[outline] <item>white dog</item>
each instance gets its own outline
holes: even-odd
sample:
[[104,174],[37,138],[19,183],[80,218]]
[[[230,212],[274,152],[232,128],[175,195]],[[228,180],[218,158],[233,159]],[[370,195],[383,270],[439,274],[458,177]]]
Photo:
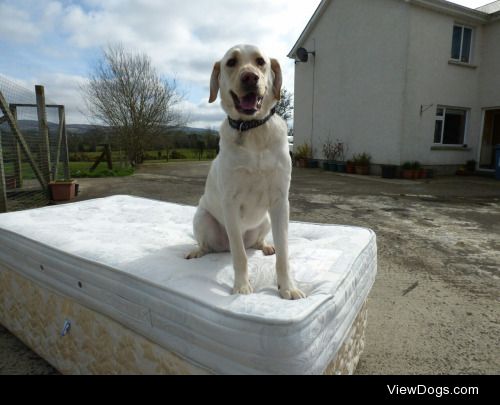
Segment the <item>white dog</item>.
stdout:
[[[291,164],[287,136],[287,126],[283,119],[276,115],[274,107],[280,98],[282,79],[281,69],[277,60],[268,58],[257,47],[249,45],[238,45],[229,50],[221,61],[215,64],[210,83],[210,103],[215,102],[220,89],[221,104],[228,116],[220,130],[220,154],[213,163],[208,177],[205,191],[194,219],[194,234],[199,245],[198,249],[187,255],[187,259],[199,258],[209,253],[231,251],[235,273],[234,294],[251,294],[253,290],[248,277],[246,248],[262,250],[264,255],[277,255],[276,267],[279,293],[283,299],[293,300],[305,298],[305,294],[297,288],[289,273],[288,252],[289,192],[291,177]],[[275,247],[266,244],[265,239],[272,227]]]

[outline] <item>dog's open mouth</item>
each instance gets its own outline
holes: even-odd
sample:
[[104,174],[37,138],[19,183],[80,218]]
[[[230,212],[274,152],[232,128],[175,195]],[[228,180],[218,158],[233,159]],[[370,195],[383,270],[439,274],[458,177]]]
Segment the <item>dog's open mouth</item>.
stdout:
[[235,107],[238,111],[238,112],[242,113],[246,115],[253,115],[257,113],[262,107],[263,97],[259,96],[253,92],[249,93],[240,99],[232,90],[231,95],[233,99]]

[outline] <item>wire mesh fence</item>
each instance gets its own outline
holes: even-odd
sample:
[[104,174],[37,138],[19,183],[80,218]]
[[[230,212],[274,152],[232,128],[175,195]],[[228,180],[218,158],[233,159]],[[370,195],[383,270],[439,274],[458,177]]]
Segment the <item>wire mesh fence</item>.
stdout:
[[53,101],[47,100],[43,103],[43,96],[37,98],[35,89],[30,90],[0,75],[0,95],[3,117],[0,113],[0,211],[14,211],[43,206],[48,204],[50,200],[49,182],[69,177],[67,145],[65,129],[64,107],[56,105]]

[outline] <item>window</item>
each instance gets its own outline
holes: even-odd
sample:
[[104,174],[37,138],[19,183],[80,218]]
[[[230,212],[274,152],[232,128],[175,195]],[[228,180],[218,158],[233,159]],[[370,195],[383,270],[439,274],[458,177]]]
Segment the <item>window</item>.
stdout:
[[437,110],[436,117],[434,141],[435,144],[446,145],[464,145],[465,143],[466,132],[468,111],[466,109],[446,107],[438,107]]
[[472,28],[464,26],[458,25],[453,26],[453,33],[452,46],[451,59],[459,61],[465,63],[471,63],[472,36],[473,32]]

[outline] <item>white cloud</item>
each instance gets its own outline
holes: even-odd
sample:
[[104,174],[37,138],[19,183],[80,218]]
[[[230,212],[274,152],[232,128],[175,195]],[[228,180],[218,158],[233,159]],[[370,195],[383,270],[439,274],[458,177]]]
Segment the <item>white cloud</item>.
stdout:
[[288,65],[286,55],[320,0],[310,2],[283,0],[255,0],[251,2],[241,3],[230,0],[209,1],[205,0],[194,1],[174,0],[166,1],[144,0],[127,0],[100,2],[89,1],[85,4],[97,7],[89,11],[79,5],[71,5],[65,9],[64,26],[71,42],[76,46],[83,48],[106,45],[111,42],[121,42],[126,48],[143,51],[151,56],[155,64],[163,74],[175,75],[179,80],[204,85],[210,72],[213,62],[221,58],[228,48],[238,43],[251,43],[260,44],[269,55],[279,58],[283,65]]
[[38,38],[41,34],[41,29],[32,20],[32,16],[28,12],[5,3],[0,3],[0,38],[4,38],[14,42],[22,43],[25,42],[32,42]]
[[207,103],[207,99],[203,99],[196,103],[186,100],[181,103],[178,108],[183,114],[189,118],[189,126],[200,128],[213,128],[217,130],[219,129],[220,124],[225,117],[225,115],[218,103],[210,104]]

